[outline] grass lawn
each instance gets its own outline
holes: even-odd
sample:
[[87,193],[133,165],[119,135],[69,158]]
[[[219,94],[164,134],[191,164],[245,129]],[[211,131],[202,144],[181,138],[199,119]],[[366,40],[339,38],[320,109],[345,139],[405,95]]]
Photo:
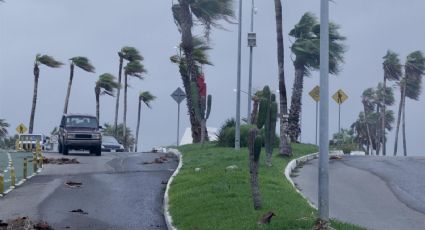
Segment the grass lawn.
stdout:
[[[179,148],[183,155],[184,166],[173,182],[170,191],[170,211],[173,218],[173,224],[180,230],[193,230],[197,228],[201,230],[215,230],[288,229],[292,230],[299,229],[312,229],[315,221],[316,211],[308,205],[306,201],[298,194],[284,177],[283,172],[285,167],[290,160],[277,156],[277,150],[275,150],[273,161],[273,167],[267,168],[264,162],[265,156],[264,150],[262,150],[259,180],[263,206],[262,210],[254,211],[250,186],[250,178],[248,166],[248,153],[246,148],[238,152],[230,148],[218,148],[211,144],[207,144],[203,148],[199,145],[187,145]],[[318,151],[316,147],[312,145],[293,145],[294,158]],[[269,211],[273,211],[277,216],[273,218],[270,224],[261,226],[257,224],[262,215]],[[362,229],[357,227],[333,221],[331,226],[341,230]],[[233,171],[226,171],[226,166],[235,165],[240,169]],[[195,168],[201,168],[201,172],[195,172]]]

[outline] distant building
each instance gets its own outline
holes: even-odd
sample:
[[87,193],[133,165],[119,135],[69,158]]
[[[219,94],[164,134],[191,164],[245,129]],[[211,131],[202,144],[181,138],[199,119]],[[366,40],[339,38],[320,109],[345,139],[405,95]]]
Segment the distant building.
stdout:
[[[192,137],[191,128],[189,127],[188,129],[187,127],[184,133],[183,137],[182,137],[179,145],[181,145],[192,144],[193,140]],[[216,141],[217,139],[217,135],[218,129],[216,128],[211,127],[207,127],[209,140],[212,141]]]

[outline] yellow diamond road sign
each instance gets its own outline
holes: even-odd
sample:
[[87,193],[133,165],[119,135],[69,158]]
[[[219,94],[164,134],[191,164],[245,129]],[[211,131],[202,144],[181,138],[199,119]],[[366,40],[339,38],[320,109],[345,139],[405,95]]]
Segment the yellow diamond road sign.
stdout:
[[16,129],[16,130],[19,134],[23,134],[27,132],[27,127],[23,124],[21,123]]
[[321,87],[317,86],[315,87],[311,90],[309,94],[313,99],[314,101],[319,102],[320,100],[320,88]]
[[337,91],[332,97],[335,101],[337,104],[341,104],[345,102],[348,98],[348,96],[344,91],[340,89],[340,90]]

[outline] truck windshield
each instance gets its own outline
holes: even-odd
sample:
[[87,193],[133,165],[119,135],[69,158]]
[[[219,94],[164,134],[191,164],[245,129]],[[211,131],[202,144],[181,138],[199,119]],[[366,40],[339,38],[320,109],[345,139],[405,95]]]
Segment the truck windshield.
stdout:
[[73,116],[71,117],[67,117],[66,122],[66,127],[80,127],[93,128],[97,128],[97,122],[96,118],[92,117],[77,116]]

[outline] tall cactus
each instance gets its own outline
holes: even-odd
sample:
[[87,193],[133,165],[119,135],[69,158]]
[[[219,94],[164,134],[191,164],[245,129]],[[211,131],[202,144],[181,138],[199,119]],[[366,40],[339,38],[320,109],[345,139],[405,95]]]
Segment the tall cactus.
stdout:
[[254,209],[257,210],[261,208],[261,197],[260,193],[258,180],[259,164],[259,160],[261,152],[262,144],[262,139],[260,135],[257,135],[258,131],[257,128],[252,128],[249,133],[248,141],[249,149],[249,159],[250,157],[249,165],[251,178],[250,178],[252,194],[253,199]]
[[257,122],[257,126],[260,130],[264,126],[265,135],[264,136],[264,143],[266,151],[267,158],[266,159],[267,166],[271,166],[271,159],[274,146],[276,127],[278,108],[278,106],[276,102],[276,98],[275,94],[271,93],[269,87],[265,86],[262,93],[262,98],[260,104],[259,112]]
[[202,145],[205,142],[206,138],[205,134],[206,132],[206,122],[210,116],[212,103],[212,97],[213,96],[209,95],[205,98],[206,97],[200,97],[199,95],[199,91],[198,86],[196,82],[192,82],[191,85],[192,93],[191,91],[191,96],[192,100],[195,110],[196,119],[201,123],[201,141]]

